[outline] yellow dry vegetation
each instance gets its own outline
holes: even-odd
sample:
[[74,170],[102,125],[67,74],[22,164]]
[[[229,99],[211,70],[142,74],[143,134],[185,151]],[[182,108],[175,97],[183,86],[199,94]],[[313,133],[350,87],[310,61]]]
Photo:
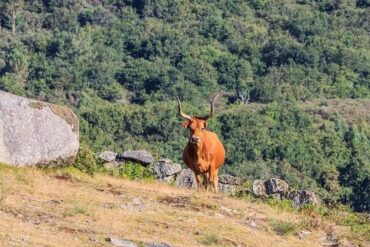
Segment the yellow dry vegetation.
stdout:
[[[140,245],[147,242],[164,242],[174,246],[272,246],[276,247],[303,246],[322,246],[329,237],[334,235],[343,241],[349,230],[329,222],[319,221],[295,212],[289,212],[260,203],[230,197],[220,194],[183,189],[151,181],[130,181],[98,174],[92,177],[71,168],[66,168],[59,170],[44,170],[33,168],[11,168],[0,166],[0,246],[111,246],[107,238],[112,237],[134,241]],[[288,225],[290,233],[280,234],[273,229],[278,226],[280,221]],[[284,231],[284,224],[280,230]],[[317,225],[313,226],[312,221]]]

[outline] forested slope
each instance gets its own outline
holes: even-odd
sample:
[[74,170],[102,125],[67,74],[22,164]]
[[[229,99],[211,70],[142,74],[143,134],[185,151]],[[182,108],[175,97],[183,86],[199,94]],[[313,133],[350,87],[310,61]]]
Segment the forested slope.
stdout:
[[[107,149],[121,150],[135,148],[147,148],[158,156],[180,160],[182,149],[186,141],[186,131],[181,128],[180,119],[176,116],[174,96],[179,96],[184,103],[184,110],[189,114],[206,112],[208,99],[216,92],[227,92],[226,96],[217,102],[217,117],[210,122],[210,128],[220,134],[227,148],[228,156],[224,170],[247,179],[279,176],[300,188],[308,188],[319,192],[327,202],[346,202],[359,211],[367,211],[370,207],[370,127],[367,119],[361,116],[368,113],[362,106],[367,105],[370,92],[370,2],[366,0],[319,1],[301,0],[266,1],[262,0],[239,1],[131,0],[46,0],[14,1],[6,0],[0,2],[0,89],[17,94],[71,106],[81,118],[82,141],[96,151]],[[344,115],[338,103],[347,98],[352,98],[353,112]],[[360,119],[356,117],[356,108],[362,108]]]

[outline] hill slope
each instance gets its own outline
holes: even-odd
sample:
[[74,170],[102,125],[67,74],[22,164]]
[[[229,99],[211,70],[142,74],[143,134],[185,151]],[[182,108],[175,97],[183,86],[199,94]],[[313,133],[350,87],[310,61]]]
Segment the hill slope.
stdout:
[[19,169],[0,167],[0,242],[6,246],[112,246],[106,239],[112,237],[131,240],[138,243],[153,242],[165,242],[174,246],[271,246],[321,246],[325,244],[336,246],[337,240],[344,246],[351,246],[346,238],[368,247],[365,237],[367,232],[357,235],[350,231],[350,227],[339,226],[314,214],[293,212],[274,207],[258,202],[232,198],[219,194],[201,192],[177,188],[153,182],[136,182],[100,175],[91,177],[72,169],[53,170]]
[[[247,0],[190,1],[178,0],[119,1],[115,0],[46,0],[42,1],[4,0],[0,2],[0,90],[69,106],[75,110],[80,119],[82,140],[96,152],[107,149],[117,151],[146,148],[158,156],[179,160],[187,137],[175,112],[174,97],[179,96],[183,102],[185,111],[190,114],[204,114],[212,93],[227,91],[229,96],[220,99],[216,108],[216,117],[209,124],[211,130],[217,132],[225,144],[228,154],[224,171],[247,179],[281,177],[295,186],[312,190],[318,193],[329,203],[346,203],[358,212],[370,211],[370,140],[370,126],[367,119],[348,126],[341,114],[326,114],[325,109],[318,112],[324,119],[316,119],[290,102],[315,101],[319,98],[340,99],[345,103],[350,99],[360,99],[353,113],[366,114],[366,102],[370,95],[370,1]],[[260,110],[250,112],[248,103],[267,104]],[[221,115],[222,107],[231,110]]]

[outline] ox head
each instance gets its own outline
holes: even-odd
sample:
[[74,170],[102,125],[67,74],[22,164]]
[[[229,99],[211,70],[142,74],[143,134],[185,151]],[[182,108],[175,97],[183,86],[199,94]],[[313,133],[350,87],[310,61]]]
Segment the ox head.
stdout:
[[214,102],[218,94],[217,94],[213,97],[211,105],[210,113],[205,116],[194,116],[192,117],[184,113],[183,112],[181,106],[180,100],[177,98],[178,106],[178,113],[182,118],[186,119],[182,124],[184,128],[188,128],[190,132],[190,136],[189,141],[192,145],[196,147],[200,147],[202,143],[202,138],[204,130],[206,129],[208,124],[207,121],[209,119],[213,116],[214,112]]

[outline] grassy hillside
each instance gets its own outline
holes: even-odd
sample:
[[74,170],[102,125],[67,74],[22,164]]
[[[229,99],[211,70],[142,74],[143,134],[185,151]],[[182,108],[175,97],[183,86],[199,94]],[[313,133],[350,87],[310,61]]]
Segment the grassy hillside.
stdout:
[[107,239],[111,237],[130,240],[138,243],[155,242],[165,242],[174,246],[288,246],[322,246],[326,244],[359,244],[359,246],[370,246],[370,224],[367,217],[341,211],[332,211],[328,215],[317,209],[309,208],[299,211],[294,211],[286,204],[275,201],[262,202],[249,198],[231,198],[223,195],[176,188],[151,181],[131,181],[98,174],[92,177],[71,168],[55,170],[44,170],[25,168],[20,169],[0,166],[0,242],[5,246],[112,246]]
[[[223,171],[249,180],[274,176],[281,177],[296,187],[317,191],[328,204],[347,203],[356,211],[370,211],[370,127],[367,117],[367,100],[370,94],[370,6],[368,1],[254,0],[185,1],[181,0],[93,0],[10,0],[2,0],[0,6],[0,89],[17,94],[68,106],[74,109],[80,118],[82,142],[95,152],[107,149],[117,151],[146,148],[157,157],[166,157],[179,161],[188,135],[180,126],[181,121],[176,115],[174,99],[178,95],[184,103],[184,110],[190,114],[203,114],[207,111],[208,101],[215,92],[228,92],[217,103],[217,117],[210,121],[210,129],[217,132],[227,147],[228,155]],[[349,110],[348,102],[353,102],[353,110]]]

